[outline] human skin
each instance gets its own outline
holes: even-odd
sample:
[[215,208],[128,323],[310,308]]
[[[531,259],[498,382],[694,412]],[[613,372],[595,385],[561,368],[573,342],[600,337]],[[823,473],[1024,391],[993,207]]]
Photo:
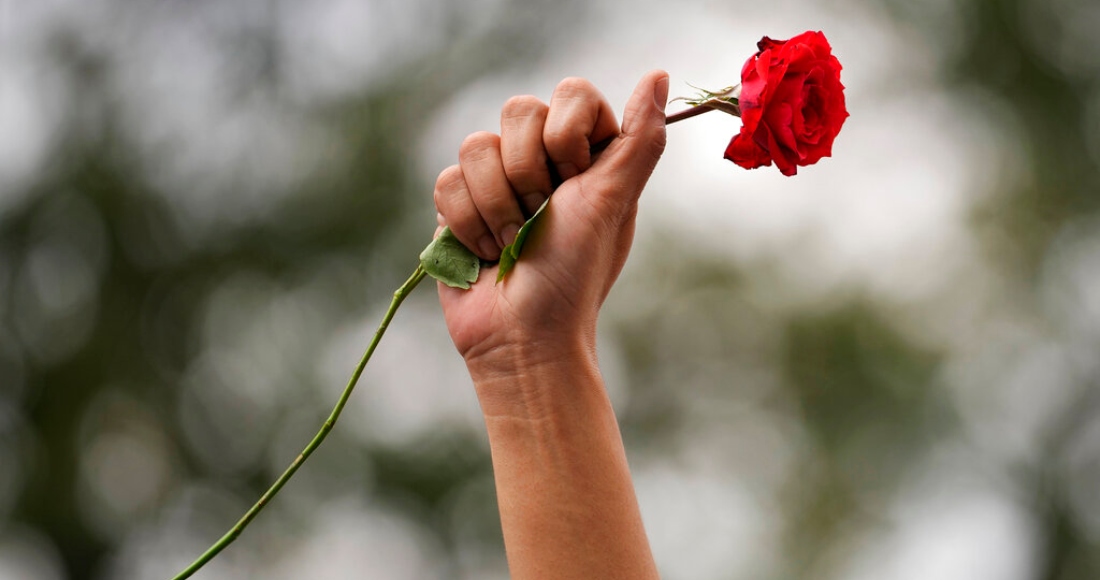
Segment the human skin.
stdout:
[[[597,363],[596,330],[599,310],[626,261],[633,237],[638,198],[664,149],[668,75],[660,70],[646,73],[627,102],[621,128],[608,102],[590,82],[575,77],[560,82],[548,105],[531,96],[513,97],[502,108],[500,135],[484,132],[469,135],[459,148],[459,163],[440,172],[434,193],[441,226],[448,225],[459,240],[485,260],[496,260],[524,221],[552,191],[551,165],[563,181],[525,243],[523,257],[504,282],[496,283],[495,267],[483,270],[479,281],[466,291],[439,285],[440,300],[450,335],[473,380],[487,427],[509,568],[513,579],[614,578],[646,579],[658,577],[642,523],[619,430]],[[609,146],[593,158],[592,145],[611,139]]]

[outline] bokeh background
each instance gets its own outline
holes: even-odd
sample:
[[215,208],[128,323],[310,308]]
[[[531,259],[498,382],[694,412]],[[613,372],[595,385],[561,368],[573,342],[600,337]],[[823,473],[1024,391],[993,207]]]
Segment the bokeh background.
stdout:
[[[653,67],[671,71],[674,95],[729,85],[763,34],[783,39],[811,28],[825,31],[842,62],[851,115],[830,159],[786,179],[773,168],[745,171],[720,159],[738,120],[715,114],[670,127],[668,150],[643,198],[635,251],[603,314],[601,361],[620,417],[649,535],[665,579],[1086,580],[1100,577],[1100,51],[1100,4],[1089,0],[777,0],[769,2],[614,0],[238,0],[0,0],[0,579],[166,579],[225,531],[306,443],[326,416],[390,299],[434,229],[431,186],[468,132],[496,129],[499,106],[512,94],[548,97],[561,77],[583,75],[601,87],[619,112],[636,79]],[[445,332],[433,290],[426,284],[402,308],[334,434],[241,538],[198,578],[507,578],[487,447],[472,388]]]

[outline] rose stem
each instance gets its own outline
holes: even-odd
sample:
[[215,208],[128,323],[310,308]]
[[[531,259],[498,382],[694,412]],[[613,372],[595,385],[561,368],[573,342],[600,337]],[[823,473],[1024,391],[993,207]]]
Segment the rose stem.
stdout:
[[[191,576],[236,539],[258,514],[282,488],[317,447],[322,443],[334,426],[347,402],[365,367],[401,303],[426,275],[422,268],[418,267],[411,277],[394,293],[394,297],[370,344],[353,373],[330,415],[318,432],[304,449],[261,497],[227,533],[184,570],[175,576],[173,580],[183,580]],[[666,126],[716,109],[711,106],[701,104],[666,117]],[[593,153],[604,150],[614,137],[592,146]]]
[[[734,114],[729,110],[719,105],[713,104],[709,101],[704,103],[676,113],[666,116],[666,125],[671,124],[700,115],[713,110],[721,110],[730,114]],[[607,148],[618,136],[616,135],[607,138],[591,146],[590,153],[595,154],[601,152]],[[561,184],[561,181],[552,165],[550,165],[552,180],[555,187]]]
[[427,273],[419,265],[408,280],[395,292],[390,305],[372,340],[353,373],[331,413],[318,432],[304,449],[261,497],[228,532],[197,559],[185,569],[175,576],[173,580],[182,580],[191,576],[237,538],[245,528],[279,491],[317,447],[322,443],[334,426],[369,360],[401,303],[422,280]]
[[712,107],[704,105],[698,105],[666,117],[666,125],[671,124],[696,116],[706,113],[715,109]]

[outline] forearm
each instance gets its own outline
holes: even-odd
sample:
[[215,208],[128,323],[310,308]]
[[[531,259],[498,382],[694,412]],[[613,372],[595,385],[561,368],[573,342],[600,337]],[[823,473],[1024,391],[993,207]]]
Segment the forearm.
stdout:
[[506,549],[513,579],[519,580],[538,578],[658,578],[645,535],[618,426],[594,358],[582,353],[536,364],[525,371],[517,369],[475,377],[489,435]]

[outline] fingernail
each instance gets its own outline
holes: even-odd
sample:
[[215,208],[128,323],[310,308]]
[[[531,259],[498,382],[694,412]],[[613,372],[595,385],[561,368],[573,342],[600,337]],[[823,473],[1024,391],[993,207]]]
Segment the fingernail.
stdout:
[[502,230],[502,240],[506,246],[507,245],[513,243],[519,231],[520,226],[516,224],[510,224]]
[[654,101],[659,111],[664,111],[666,106],[669,90],[669,76],[664,76],[655,83],[654,90]]
[[481,238],[478,245],[483,258],[492,259],[498,256],[500,249],[495,239],[490,235],[486,235]]
[[568,162],[565,162],[556,164],[556,168],[559,175],[563,181],[567,180],[575,176],[579,173],[576,166],[572,163]]
[[445,226],[446,222],[445,218],[442,214],[437,212],[436,218],[437,220],[437,224],[440,226]]

